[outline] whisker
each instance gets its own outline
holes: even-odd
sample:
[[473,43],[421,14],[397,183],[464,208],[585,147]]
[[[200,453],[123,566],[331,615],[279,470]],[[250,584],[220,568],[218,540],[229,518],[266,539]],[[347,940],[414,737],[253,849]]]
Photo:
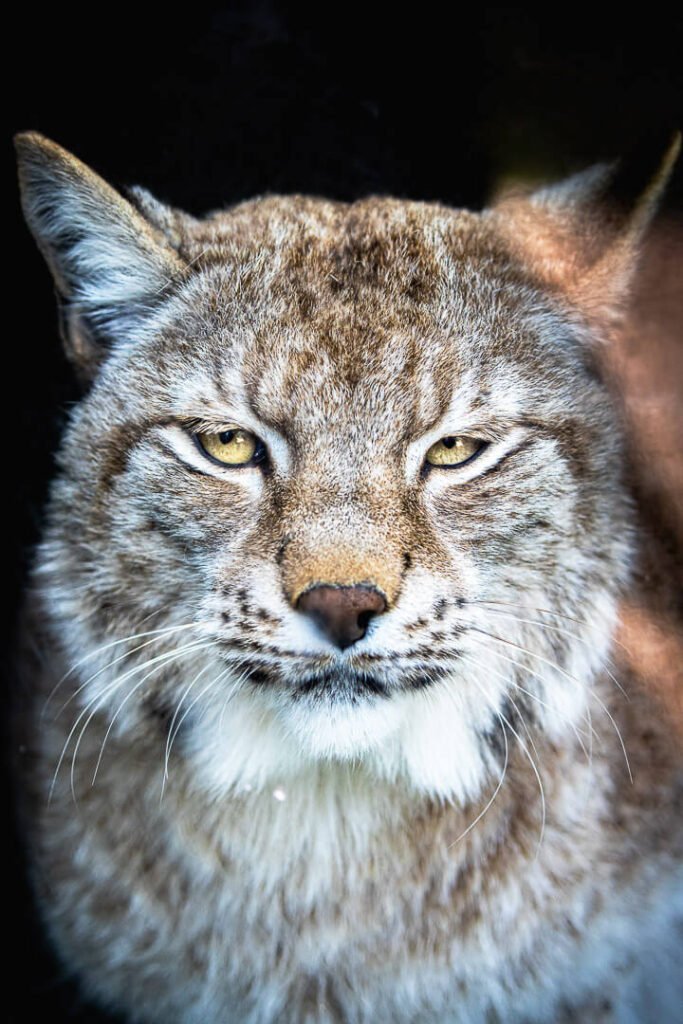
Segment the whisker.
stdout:
[[[500,601],[479,599],[466,601],[468,605],[496,605],[514,608],[518,610],[528,608],[530,611],[539,612],[582,625],[592,626],[594,624],[589,620],[576,617],[559,611],[541,607]],[[613,637],[613,643],[621,648],[627,653],[629,653],[628,649],[624,643]]]
[[[501,673],[478,661],[473,662],[489,671],[493,671],[519,690],[553,713],[558,715],[571,725],[581,748],[585,756],[589,756],[583,743],[578,729],[568,716],[559,712],[537,695],[521,686]],[[543,677],[532,669],[517,660],[498,652],[495,657],[501,658],[519,669],[543,682]],[[484,648],[485,644],[474,636],[472,639]],[[461,655],[462,657],[473,661],[472,655],[470,653]],[[589,719],[589,739],[591,739],[592,726]]]
[[[112,692],[116,692],[124,681],[156,662],[162,662],[144,678],[149,678],[156,669],[165,667],[170,662],[187,653],[192,652],[200,648],[205,649],[208,645],[204,643],[189,645],[172,652],[168,652],[129,671],[117,681],[113,691],[106,692],[106,699],[108,699]],[[75,775],[75,766],[79,748],[90,723],[102,705],[98,703],[89,716],[81,730],[72,755],[70,776],[71,780],[71,789],[74,802],[76,802],[74,783]],[[128,696],[132,695],[138,687],[136,685]],[[123,705],[119,705],[119,712]]]
[[545,832],[546,820],[546,800],[542,781],[539,770],[524,741],[505,716],[498,710],[495,707],[488,696],[475,680],[472,681],[494,712],[508,728],[512,734],[517,740],[522,750],[525,754],[531,766],[537,781],[539,788],[541,803],[541,824],[535,858],[538,858]]
[[251,671],[245,671],[236,681],[234,685],[224,701],[219,719],[219,733],[222,732],[225,712],[228,704],[243,681],[251,675]]
[[171,750],[174,741],[180,730],[183,723],[193,708],[202,697],[206,693],[214,686],[224,679],[229,673],[230,669],[225,669],[206,686],[199,693],[185,711],[179,721],[171,738]]
[[[177,654],[190,649],[195,649],[195,645],[189,645],[185,648],[181,648],[180,651],[168,652],[130,670],[106,685],[105,689],[92,697],[76,719],[67,737],[58,761],[49,791],[48,806],[51,801],[58,775],[70,742],[80,723],[92,707],[96,705],[92,715],[103,705],[111,694],[124,683],[126,679],[133,675],[138,671],[142,671],[154,662],[162,659],[169,660]],[[196,643],[196,647],[203,646],[204,642]],[[86,724],[86,728],[92,716]]]
[[504,762],[501,774],[495,789],[491,797],[483,809],[464,831],[461,833],[453,843],[449,844],[447,848],[450,849],[464,839],[482,819],[494,803],[503,785],[506,776],[509,758],[509,746],[504,722],[498,712],[494,711],[499,721],[503,737],[505,748]]
[[164,765],[164,780],[168,779],[168,767],[170,752],[170,744],[173,733],[174,726],[181,707],[186,696],[210,666],[206,665],[200,671],[184,690],[177,704],[168,730],[166,742]]
[[[149,672],[142,679],[128,694],[120,704],[117,710],[111,719],[103,740],[93,776],[91,786],[94,786],[96,778],[104,752],[108,738],[116,720],[126,704],[131,698],[144,684],[149,678],[159,671],[164,669],[168,663],[166,662],[156,666]],[[208,642],[203,649],[209,649],[214,646],[213,642]],[[190,653],[197,649],[191,647]],[[186,649],[185,651],[179,653],[189,653]]]
[[89,678],[73,693],[57,713],[56,718],[72,700],[76,696],[94,679],[109,668],[147,646],[158,641],[168,635],[186,629],[208,624],[210,620],[200,620],[198,621],[135,634],[107,643],[90,652],[74,664],[60,679],[53,688],[46,701],[41,712],[41,720],[42,720],[52,699],[62,684],[81,666],[101,654],[105,651],[125,643],[148,636],[154,637],[152,640],[148,640],[110,662]]
[[[492,607],[491,611],[495,614],[503,615],[521,623],[540,626],[541,628],[566,635],[590,648],[591,646],[587,640],[575,633],[562,628],[545,623],[539,620],[521,618],[513,613],[500,610]],[[623,695],[626,700],[630,700],[628,695],[620,683],[606,665],[602,665],[605,671]]]
[[628,757],[622,735],[613,717],[604,703],[592,689],[581,682],[559,665],[511,640],[507,640],[480,628],[470,625],[470,629],[488,637],[496,642],[514,647],[526,654],[539,660],[560,673],[579,687],[597,702],[612,724],[620,743],[625,760],[630,781],[633,782],[633,778]]
[[[546,820],[546,802],[544,789],[539,770],[524,741],[505,716],[496,707],[494,702],[476,680],[471,680],[495,715],[507,726],[511,733],[517,740],[522,750],[529,761],[537,781],[539,788],[541,803],[541,824],[535,858],[538,858],[545,832]],[[446,687],[445,692],[453,699],[450,689]],[[497,787],[495,796],[499,791],[500,787]],[[506,739],[506,751],[507,749],[507,737]],[[477,820],[481,819],[481,814]]]
[[[198,701],[210,690],[229,674],[231,668],[227,668],[222,672],[209,682],[207,686],[203,688],[197,696],[188,707],[179,721],[173,732],[169,731],[169,735],[167,743],[167,754],[165,760],[160,799],[160,804],[163,799],[167,778],[168,780],[168,766],[173,744],[181,728],[184,721]],[[180,705],[178,705],[174,717],[174,721],[178,712]],[[196,685],[197,679],[194,679],[192,686]]]

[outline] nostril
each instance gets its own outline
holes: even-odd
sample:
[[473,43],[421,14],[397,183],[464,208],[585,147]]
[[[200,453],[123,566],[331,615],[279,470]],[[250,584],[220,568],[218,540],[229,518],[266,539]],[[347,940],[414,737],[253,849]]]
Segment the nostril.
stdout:
[[364,631],[366,631],[370,621],[378,612],[372,609],[368,609],[360,613],[357,617],[357,625]]
[[375,587],[367,584],[345,586],[341,585],[316,584],[300,596],[296,605],[297,609],[311,618],[326,636],[343,650],[364,636],[370,621],[374,616],[384,612],[387,607],[385,596]]

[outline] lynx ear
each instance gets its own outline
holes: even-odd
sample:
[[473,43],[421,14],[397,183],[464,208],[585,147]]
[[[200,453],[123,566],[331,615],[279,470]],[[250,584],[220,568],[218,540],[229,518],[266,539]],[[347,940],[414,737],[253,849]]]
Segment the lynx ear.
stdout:
[[186,230],[200,222],[186,212],[162,203],[145,188],[136,185],[125,188],[126,194],[130,201],[149,223],[163,233],[172,246],[176,249],[180,247]]
[[557,184],[526,195],[508,195],[493,207],[493,214],[509,244],[546,286],[560,291],[589,318],[603,321],[613,319],[626,299],[630,282],[636,268],[641,240],[652,218],[675,163],[681,146],[681,134],[676,133],[662,157],[653,162],[651,149],[645,156],[594,166]]
[[169,281],[186,266],[164,231],[154,225],[100,177],[59,145],[33,131],[15,135],[22,204],[27,223],[51,270],[61,301],[62,329],[68,353],[84,375],[91,377],[106,350],[106,344],[129,335]]

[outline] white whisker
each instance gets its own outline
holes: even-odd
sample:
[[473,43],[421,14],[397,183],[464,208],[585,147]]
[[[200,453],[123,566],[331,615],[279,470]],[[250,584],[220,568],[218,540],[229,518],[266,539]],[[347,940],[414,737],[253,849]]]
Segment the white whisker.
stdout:
[[490,699],[476,681],[472,680],[477,688],[494,712],[508,728],[512,734],[517,740],[522,750],[525,754],[531,766],[537,781],[539,788],[541,803],[541,824],[537,846],[536,859],[539,855],[545,832],[546,818],[546,803],[543,785],[539,770],[524,741],[505,716],[498,710],[494,706]]
[[168,766],[170,754],[170,745],[174,727],[178,714],[186,696],[192,689],[196,683],[207,670],[210,665],[205,665],[183,691],[177,704],[168,729],[165,749],[164,768],[164,782],[168,777]]
[[613,717],[604,703],[592,689],[581,682],[560,666],[541,655],[522,646],[513,641],[501,638],[485,630],[470,625],[470,629],[483,634],[495,642],[515,647],[524,653],[541,661],[564,676],[596,701],[608,718],[615,731],[621,746],[630,780],[633,782],[633,778],[629,760],[621,733]]
[[[488,609],[496,614],[512,618],[515,621],[525,624],[529,624],[538,626],[545,630],[563,634],[573,639],[578,641],[591,649],[591,646],[587,640],[575,633],[559,627],[537,620],[522,618],[513,613],[494,608]],[[630,699],[623,687],[610,670],[607,665],[603,665],[604,670],[609,676],[626,699]]]
[[[175,730],[169,729],[169,734],[167,740],[167,749],[162,780],[162,785],[160,797],[160,804],[163,799],[166,782],[168,778],[168,766],[173,744],[185,720],[198,701],[224,678],[229,674],[231,668],[227,668],[222,672],[209,682],[207,686],[203,688],[197,696],[188,707],[176,725]],[[174,718],[174,722],[179,709],[180,705],[178,705]],[[195,685],[198,677],[193,682],[193,686]]]
[[[594,623],[589,620],[576,617],[556,610],[535,606],[526,605],[519,603],[507,602],[479,599],[466,602],[471,605],[494,605],[513,608],[518,610],[526,608],[533,612],[538,612],[549,615],[581,625],[593,627]],[[612,638],[614,644],[620,647],[628,653],[628,648],[622,642],[615,638]]]
[[[88,714],[89,710],[95,706],[86,724],[85,729],[94,715],[106,702],[110,695],[118,689],[126,680],[139,671],[143,671],[153,663],[163,660],[167,661],[179,654],[203,646],[205,641],[201,641],[172,652],[167,652],[131,669],[105,686],[104,690],[95,695],[86,705],[76,719],[68,735],[59,758],[49,791],[48,805],[51,801],[57,778],[70,742],[82,719]],[[82,733],[79,739],[79,744],[82,737]]]
[[482,810],[463,832],[459,835],[455,841],[448,846],[449,849],[456,845],[469,834],[485,815],[494,803],[504,783],[507,771],[509,756],[509,746],[504,722],[498,712],[494,712],[498,718],[502,732],[505,746],[504,764],[496,787],[491,797]]
[[[537,695],[521,686],[503,673],[499,672],[473,658],[472,653],[467,653],[460,656],[471,660],[480,667],[484,667],[489,671],[495,672],[498,676],[554,714],[556,714],[571,725],[580,746],[585,756],[590,760],[593,759],[585,747],[575,723],[565,714],[553,707]],[[496,657],[500,658],[540,681],[544,682],[543,676],[519,661],[497,651]],[[594,731],[590,719],[588,736],[590,742]],[[471,638],[486,650],[486,645],[476,637]],[[591,713],[587,707],[588,716]]]
[[78,661],[64,674],[53,688],[46,701],[41,712],[41,720],[42,720],[53,697],[62,684],[81,666],[101,654],[105,651],[125,643],[148,636],[153,637],[110,662],[88,678],[85,682],[74,691],[69,698],[56,714],[55,718],[59,716],[72,700],[88,685],[103,672],[145,647],[162,639],[169,635],[179,631],[207,624],[209,620],[203,620],[139,633],[107,643],[86,655]]
[[222,707],[219,719],[219,723],[218,730],[220,734],[222,732],[225,712],[228,704],[241,684],[250,674],[251,674],[248,670],[239,676],[228,695],[227,695]]
[[[116,720],[123,708],[131,698],[144,684],[149,678],[167,666],[168,662],[164,662],[156,666],[149,672],[142,679],[128,694],[120,704],[110,722],[104,737],[93,776],[91,785],[94,785],[108,738]],[[204,649],[209,649],[213,646],[212,642],[205,644]],[[184,651],[180,650],[179,655],[189,652],[186,650]],[[197,648],[191,647],[190,652],[194,652]]]

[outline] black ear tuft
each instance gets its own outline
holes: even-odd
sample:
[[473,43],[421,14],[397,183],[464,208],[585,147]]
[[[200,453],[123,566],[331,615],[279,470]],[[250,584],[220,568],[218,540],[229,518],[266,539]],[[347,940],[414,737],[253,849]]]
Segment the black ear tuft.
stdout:
[[508,244],[548,288],[555,288],[592,319],[612,320],[623,304],[638,260],[641,240],[654,215],[681,148],[681,133],[675,132],[663,147],[661,134],[644,140],[626,156],[610,164],[598,164],[567,179],[525,195],[507,195],[489,212]]
[[620,215],[622,222],[630,220],[637,209],[645,205],[649,212],[656,207],[673,169],[681,147],[681,132],[654,125],[649,131],[641,133],[637,141],[617,162],[614,175],[610,183],[607,199],[615,214]]

